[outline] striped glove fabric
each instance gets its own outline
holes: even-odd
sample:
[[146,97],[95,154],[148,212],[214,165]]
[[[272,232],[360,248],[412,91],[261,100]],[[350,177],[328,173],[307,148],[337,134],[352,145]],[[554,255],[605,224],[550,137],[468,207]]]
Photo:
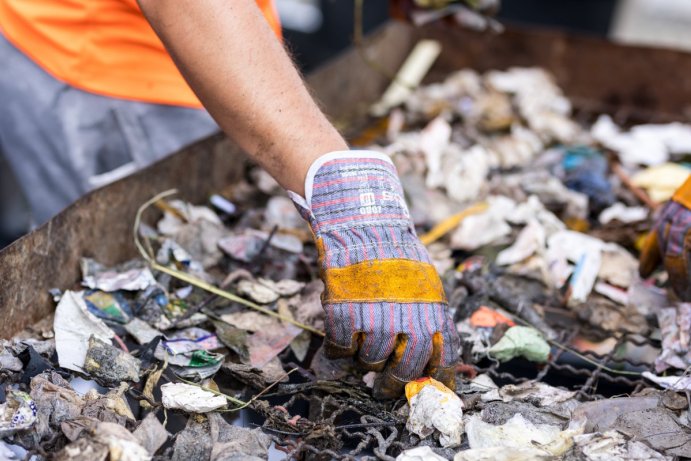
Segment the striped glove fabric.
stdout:
[[691,176],[675,193],[672,200],[665,204],[654,226],[646,240],[640,256],[639,272],[642,277],[647,277],[662,263],[667,271],[670,285],[677,296],[682,300],[687,302],[691,301]]
[[346,151],[327,154],[316,160],[309,170],[306,181],[306,198],[290,193],[300,212],[311,226],[319,254],[321,275],[326,287],[322,297],[326,325],[325,355],[330,358],[355,356],[362,368],[382,372],[375,382],[375,395],[384,398],[398,397],[402,393],[405,383],[426,374],[455,389],[455,366],[459,351],[459,339],[453,322],[447,312],[447,304],[440,279],[425,248],[417,237],[404,200],[402,187],[393,163],[387,156],[371,151]]

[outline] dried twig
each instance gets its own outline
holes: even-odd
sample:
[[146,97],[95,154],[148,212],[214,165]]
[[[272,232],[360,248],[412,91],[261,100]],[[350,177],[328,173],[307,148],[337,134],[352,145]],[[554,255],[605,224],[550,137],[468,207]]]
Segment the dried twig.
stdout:
[[221,412],[236,412],[249,406],[281,381],[292,373],[298,369],[294,368],[285,373],[278,379],[265,388],[246,402],[221,392],[184,379],[176,375],[176,377],[186,384],[192,385],[204,390],[225,398],[230,402],[236,405],[240,405],[238,407],[226,410],[221,410]]
[[623,185],[627,188],[644,204],[653,212],[659,204],[652,200],[648,194],[644,190],[633,183],[631,179],[618,162],[612,162],[611,169],[621,181]]
[[324,332],[288,317],[284,316],[234,294],[221,289],[202,280],[196,277],[173,268],[167,267],[160,264],[156,261],[151,252],[145,249],[139,238],[139,229],[143,212],[154,203],[166,197],[176,194],[178,190],[172,189],[158,194],[148,201],[143,204],[138,210],[135,219],[133,231],[134,231],[134,243],[140,254],[148,263],[152,269],[165,273],[179,280],[229,300],[248,307],[263,313],[280,319],[320,336],[325,336]]
[[367,66],[371,68],[391,81],[394,81],[402,86],[411,89],[415,89],[408,84],[408,83],[400,81],[395,74],[391,73],[377,62],[369,57],[366,51],[363,39],[363,16],[364,0],[354,0],[354,15],[353,38],[353,43],[361,58]]
[[[590,358],[574,349],[560,343],[552,339],[544,338],[549,344],[572,354],[592,365],[613,374],[636,376],[642,376],[641,372],[622,370],[617,370],[609,367],[604,364]],[[515,315],[511,315],[512,319],[527,326],[538,329],[535,325]]]
[[463,220],[472,215],[484,212],[488,207],[488,203],[483,202],[470,206],[470,207],[445,219],[436,225],[427,233],[420,237],[421,242],[425,245],[428,245],[436,241],[457,227]]
[[130,389],[127,391],[127,395],[135,400],[140,401],[144,401],[152,408],[161,407],[163,405],[153,400],[141,392],[135,392],[135,389]]

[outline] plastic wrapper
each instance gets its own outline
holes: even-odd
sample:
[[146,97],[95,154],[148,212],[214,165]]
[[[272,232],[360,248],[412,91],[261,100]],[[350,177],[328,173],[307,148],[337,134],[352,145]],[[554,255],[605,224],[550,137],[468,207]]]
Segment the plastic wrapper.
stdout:
[[121,323],[127,323],[133,318],[133,314],[128,302],[120,293],[109,293],[104,291],[94,290],[88,290],[83,293],[83,298],[89,311],[90,312],[100,318]]
[[280,296],[291,296],[297,294],[304,286],[304,284],[293,280],[282,280],[278,282],[261,278],[256,281],[247,280],[243,280],[238,283],[238,292],[247,296],[254,301],[260,304],[268,304],[277,301]]
[[6,403],[0,404],[0,437],[7,437],[12,435],[18,431],[29,429],[35,422],[37,418],[37,408],[35,403],[31,396],[24,392],[14,390],[10,390],[7,395]]
[[482,459],[489,454],[497,453],[496,449],[503,449],[506,457],[499,458],[508,460],[517,459],[530,459],[531,454],[535,459],[559,456],[563,454],[573,446],[573,436],[583,433],[583,424],[573,423],[571,427],[563,431],[559,426],[541,424],[535,425],[525,419],[518,413],[503,425],[494,425],[483,422],[479,416],[475,415],[470,416],[466,423],[466,429],[470,450],[463,452],[463,456],[455,459],[465,460]]
[[512,246],[504,250],[497,255],[496,264],[501,265],[511,265],[522,261],[528,258],[537,252],[541,251],[545,246],[546,235],[543,227],[535,220],[531,220],[522,230]]
[[645,443],[653,449],[666,455],[677,456],[681,458],[691,458],[691,429],[677,418],[674,413],[665,408],[658,407],[644,410],[626,412],[618,416],[612,427],[631,439]]
[[92,259],[84,258],[81,265],[83,278],[83,285],[93,290],[98,290],[106,292],[113,292],[121,290],[134,291],[144,290],[157,283],[150,269],[139,262],[129,263],[125,265],[114,268],[106,268]]
[[628,412],[656,408],[660,403],[660,398],[656,396],[648,397],[622,397],[582,403],[575,408],[572,416],[577,419],[585,419],[586,423],[585,432],[603,432],[612,427],[619,416]]
[[607,176],[608,164],[602,153],[590,147],[579,145],[566,149],[562,162],[562,168],[564,172],[564,183],[568,188],[584,194],[588,197],[590,206],[593,211],[598,212],[612,205],[615,200],[613,188]]
[[251,429],[230,424],[218,413],[212,413],[208,415],[210,432],[212,442],[211,451],[211,460],[237,459],[258,460],[266,457],[272,443],[271,438],[258,427]]
[[492,448],[474,449],[470,449],[457,453],[453,459],[455,461],[550,461],[554,459],[552,455],[535,448],[515,448],[509,449],[502,447],[490,447]]
[[473,250],[485,245],[496,242],[510,234],[511,229],[509,225],[506,221],[506,218],[515,207],[515,202],[505,197],[502,196],[488,199],[489,207],[485,212],[467,217],[451,236],[451,244],[452,248],[468,250]]
[[116,423],[91,421],[86,429],[87,434],[83,437],[79,438],[68,445],[55,455],[55,459],[59,461],[77,460],[82,461],[103,461],[107,460],[112,461],[150,461],[152,458],[144,447],[140,445],[137,439],[124,427]]
[[23,365],[20,359],[17,358],[10,350],[10,345],[9,341],[0,340],[0,370],[6,370],[15,372],[19,372],[23,369]]
[[179,332],[170,338],[159,343],[155,351],[155,357],[160,360],[167,360],[169,364],[175,368],[177,374],[185,378],[199,380],[213,376],[221,367],[225,354],[212,352],[223,347],[217,336],[200,328],[192,327]]
[[125,352],[99,340],[93,336],[89,339],[89,343],[84,365],[84,370],[93,376],[103,381],[112,385],[116,385],[123,381],[139,382],[141,364],[140,360]]
[[550,351],[550,347],[541,334],[534,328],[519,326],[514,326],[509,329],[501,339],[501,340],[491,347],[488,352],[492,356],[501,361],[507,361],[517,357],[522,357],[534,362],[543,363],[547,361]]

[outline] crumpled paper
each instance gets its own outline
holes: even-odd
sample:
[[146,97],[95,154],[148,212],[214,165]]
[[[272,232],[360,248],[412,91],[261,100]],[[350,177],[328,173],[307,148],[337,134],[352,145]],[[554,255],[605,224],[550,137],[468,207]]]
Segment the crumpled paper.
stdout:
[[687,392],[691,391],[691,376],[657,376],[650,372],[644,371],[642,376],[664,388],[667,389],[679,392]]
[[675,307],[663,308],[656,312],[662,338],[662,352],[655,362],[655,371],[660,373],[671,367],[683,370],[687,368],[691,363],[691,303],[682,303]]
[[618,126],[614,123],[609,115],[601,115],[591,129],[591,133],[595,139],[607,147],[618,152],[619,157],[624,164],[629,166],[642,165],[657,165],[669,160],[670,154],[685,153],[691,151],[691,126],[680,123],[656,124],[648,124],[633,126],[629,132],[622,132]]
[[85,428],[86,436],[81,437],[66,446],[56,454],[55,459],[59,461],[80,460],[90,460],[103,461],[107,459],[111,461],[150,461],[152,457],[133,435],[124,427],[116,423],[93,420]]
[[574,437],[576,451],[581,457],[577,458],[587,461],[610,461],[619,460],[623,461],[634,460],[670,461],[674,458],[660,454],[640,441],[628,440],[622,434],[617,431],[612,430],[601,433],[594,433],[578,435]]
[[158,450],[168,439],[170,435],[165,428],[159,421],[154,412],[151,412],[145,417],[137,428],[132,434],[138,441],[148,452],[149,454],[154,455]]
[[[572,447],[574,436],[582,433],[584,426],[582,422],[573,421],[567,429],[562,431],[560,427],[546,424],[533,424],[521,415],[517,414],[502,425],[494,425],[486,423],[477,415],[470,416],[466,422],[466,431],[471,449],[458,454],[462,457],[456,456],[455,460],[500,459],[510,460],[519,459],[551,459],[564,453]],[[504,454],[498,458],[490,458],[485,455],[498,456],[503,450]],[[511,455],[516,450],[515,455]]]
[[486,392],[482,396],[482,401],[488,402],[498,400],[505,402],[520,401],[524,401],[540,407],[549,407],[563,403],[573,399],[576,395],[576,391],[569,391],[557,388],[541,382],[532,382],[528,381],[517,385],[508,384],[499,388],[495,387]]
[[80,292],[76,292],[68,290],[63,295],[56,309],[54,325],[56,348],[60,367],[74,371],[82,372],[88,348],[89,337],[93,336],[103,342],[110,343],[110,339],[114,337],[114,333],[105,323],[89,312]]
[[107,268],[93,260],[88,258],[82,258],[81,266],[83,277],[83,285],[94,290],[100,290],[106,292],[113,292],[121,290],[132,291],[136,291],[143,290],[157,283],[150,269],[140,262],[136,264],[130,264],[135,267],[125,268]]
[[200,388],[196,386],[183,383],[168,383],[161,386],[162,402],[165,408],[170,409],[179,409],[194,413],[205,413],[216,410],[226,405],[226,398]]
[[428,446],[420,446],[410,449],[406,450],[396,457],[396,461],[445,461],[447,459],[437,454]]
[[451,236],[451,247],[455,249],[460,249],[471,251],[488,244],[494,243],[508,236],[511,232],[511,228],[505,220],[511,211],[515,209],[516,203],[512,200],[503,196],[497,196],[488,198],[489,207],[485,212],[476,214],[465,218]]
[[439,440],[442,447],[455,447],[460,445],[463,428],[463,403],[457,395],[441,383],[431,378],[423,378],[410,382],[406,386],[405,391],[410,407],[410,411],[406,427],[410,431],[423,438],[427,437],[436,431],[440,433]]

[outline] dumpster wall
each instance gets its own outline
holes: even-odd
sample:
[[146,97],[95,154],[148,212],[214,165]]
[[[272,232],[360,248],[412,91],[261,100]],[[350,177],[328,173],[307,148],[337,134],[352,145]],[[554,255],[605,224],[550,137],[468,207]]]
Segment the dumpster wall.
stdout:
[[192,146],[136,174],[84,196],[44,225],[15,242],[0,253],[0,337],[7,337],[52,312],[54,304],[47,290],[54,287],[64,289],[73,286],[80,278],[79,260],[83,256],[90,256],[107,264],[123,261],[135,255],[132,233],[133,222],[138,206],[157,192],[177,187],[184,198],[203,201],[212,188],[219,188],[228,182],[237,180],[244,160],[230,142],[217,135]]
[[[0,251],[0,338],[7,338],[51,313],[55,305],[47,290],[56,287],[63,289],[74,287],[81,278],[79,262],[81,257],[89,256],[105,264],[114,264],[137,256],[132,237],[132,227],[138,207],[156,193],[173,188],[178,188],[180,197],[193,202],[204,202],[209,195],[238,180],[243,172],[246,160],[238,148],[221,133],[194,144],[135,174],[86,195],[44,225]],[[341,127],[349,118],[348,113],[361,112],[381,94],[387,83],[385,77],[366,67],[356,53],[350,52],[307,77],[314,96]],[[382,30],[371,50],[383,56],[380,64],[394,72],[408,52],[413,36],[403,27],[394,27]],[[152,209],[150,219],[157,212]]]

